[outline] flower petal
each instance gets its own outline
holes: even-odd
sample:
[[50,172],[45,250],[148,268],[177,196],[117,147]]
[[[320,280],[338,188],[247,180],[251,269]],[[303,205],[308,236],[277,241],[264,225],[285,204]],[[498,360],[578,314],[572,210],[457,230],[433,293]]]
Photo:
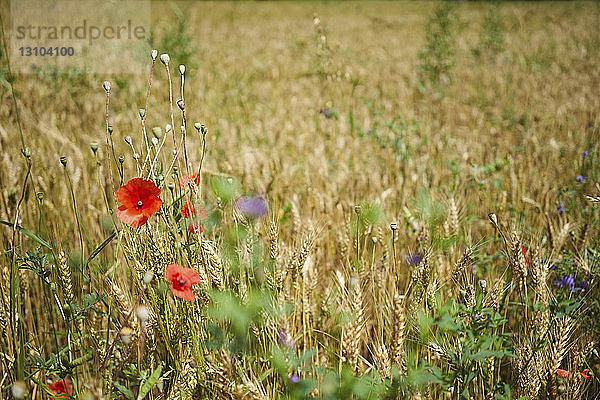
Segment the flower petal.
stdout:
[[169,287],[174,295],[187,301],[194,301],[195,299],[194,293],[192,291],[190,287],[186,287],[181,289],[177,288],[172,283]]
[[144,200],[143,201],[143,205],[141,209],[142,213],[147,217],[149,218],[155,213],[159,211],[163,203],[163,202],[160,198],[155,196],[156,197],[149,197]]
[[184,278],[189,284],[190,286],[201,282],[201,278],[198,272],[191,268],[182,268],[181,273],[181,274]]
[[171,264],[166,267],[165,272],[165,279],[170,282],[173,282],[177,280],[179,275],[181,274],[181,269],[183,268],[178,265],[174,264]]
[[134,208],[129,208],[123,204],[117,209],[116,214],[120,221],[131,226],[132,228],[136,229],[142,226],[146,223],[148,218],[142,213]]

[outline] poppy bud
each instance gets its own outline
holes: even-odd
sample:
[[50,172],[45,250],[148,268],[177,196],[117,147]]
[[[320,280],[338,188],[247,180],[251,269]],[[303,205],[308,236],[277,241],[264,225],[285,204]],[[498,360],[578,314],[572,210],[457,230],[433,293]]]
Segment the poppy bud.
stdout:
[[42,192],[38,192],[37,195],[37,197],[40,202],[43,201],[44,197],[44,194]]
[[166,124],[165,129],[165,133],[167,133],[171,131],[172,127],[170,124]]
[[195,130],[196,129],[199,133],[201,130],[203,125],[198,122],[194,123]]
[[170,60],[170,58],[168,54],[164,53],[160,55],[160,61],[166,66],[167,66]]
[[397,224],[393,222],[393,223],[390,224],[390,229],[393,231],[397,230]]
[[60,162],[65,168],[67,164],[67,160],[66,156],[61,156],[60,158]]
[[112,134],[114,130],[114,128],[110,125],[109,124],[108,129],[109,134]]
[[119,156],[118,160],[122,165],[124,162],[124,158],[123,156]]
[[90,142],[90,147],[93,153],[96,154],[98,149],[98,143],[96,142],[92,142],[91,144]]
[[182,76],[183,74],[184,76],[186,68],[185,65],[181,64],[179,66],[179,70]]
[[154,49],[152,50],[151,51],[151,57],[153,61],[156,60],[156,59],[158,55],[158,51]]
[[175,186],[173,183],[169,183],[168,185],[167,183],[167,188],[172,192],[174,190]]
[[357,213],[357,215],[360,211],[360,206],[356,205],[354,208],[355,213]]
[[183,111],[185,110],[185,104],[183,100],[182,99],[178,99],[180,100],[177,100],[177,104],[179,108]]
[[143,283],[146,285],[148,285],[152,280],[154,276],[154,272],[152,271],[146,271],[143,277]]
[[201,125],[201,133],[204,135],[208,134],[207,133],[207,129],[205,125]]
[[17,381],[12,385],[11,390],[12,396],[17,400],[19,400],[24,399],[26,394],[27,394],[27,387],[24,381]]
[[108,81],[104,81],[103,83],[103,87],[107,93],[110,93],[111,87],[111,83]]
[[480,280],[479,283],[481,287],[481,288],[485,290],[487,286],[487,281],[485,280]]
[[150,311],[147,306],[141,305],[143,306],[138,306],[135,311],[136,316],[141,323],[144,324],[147,322],[150,316]]
[[154,136],[151,140],[151,141],[154,146],[158,146],[159,142],[159,140],[155,137]]
[[128,143],[130,145],[132,144],[132,140],[131,136],[126,136],[124,139],[126,143]]
[[69,318],[71,315],[71,308],[69,304],[65,304],[63,307],[63,313],[64,313],[66,318]]
[[154,127],[153,129],[152,127],[152,132],[155,138],[157,139],[161,139],[162,137],[162,131],[160,127]]
[[31,152],[29,148],[27,147],[23,149],[22,148],[22,153],[26,158],[30,158],[31,156]]
[[122,328],[120,333],[121,337],[121,339],[125,345],[129,345],[131,341],[132,336],[134,332],[130,327],[125,326],[125,327]]
[[145,116],[145,109],[139,109],[139,112],[138,110],[140,118],[143,119]]
[[135,153],[133,157],[134,157],[134,159],[138,160],[140,156],[138,153]]

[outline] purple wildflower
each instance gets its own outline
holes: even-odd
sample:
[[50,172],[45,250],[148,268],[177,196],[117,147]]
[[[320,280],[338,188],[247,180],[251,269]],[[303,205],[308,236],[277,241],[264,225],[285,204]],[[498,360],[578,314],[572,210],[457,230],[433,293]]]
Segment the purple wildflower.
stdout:
[[324,108],[319,110],[319,113],[323,115],[325,118],[330,119],[332,118],[331,109],[327,108]]
[[294,349],[294,343],[287,333],[284,328],[279,328],[277,332],[277,340],[279,344],[286,347],[290,349]]
[[585,159],[588,155],[589,154],[588,151],[585,151],[582,155],[582,159]]
[[589,128],[593,127],[593,122],[591,121],[589,121],[587,125]]
[[550,265],[549,269],[553,270],[557,270],[557,266],[555,264],[551,264],[553,265]]
[[416,252],[418,253],[413,253],[409,254],[406,258],[406,263],[411,266],[415,266],[419,264],[423,259],[424,258],[423,254]]
[[560,288],[561,287],[566,287],[568,288],[570,292],[575,292],[575,275],[573,274],[569,274],[571,275],[565,276],[555,281],[555,286]]
[[258,218],[265,216],[268,212],[268,208],[266,202],[263,198],[259,197],[242,197],[237,199],[235,203],[236,208],[249,217]]
[[578,288],[582,291],[584,291],[588,288],[588,284],[587,282],[582,280],[577,287]]
[[586,178],[581,175],[580,175],[576,177],[576,182],[579,183],[583,182]]
[[290,382],[294,384],[295,384],[299,383],[300,379],[297,374],[292,374],[289,378]]
[[559,214],[563,214],[565,211],[565,206],[562,204],[557,207],[557,210]]

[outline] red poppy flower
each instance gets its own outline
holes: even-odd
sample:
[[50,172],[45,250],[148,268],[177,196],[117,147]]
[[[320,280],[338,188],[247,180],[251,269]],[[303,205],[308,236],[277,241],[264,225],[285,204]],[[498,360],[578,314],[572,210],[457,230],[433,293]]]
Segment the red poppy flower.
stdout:
[[48,388],[55,394],[50,399],[69,399],[72,394],[72,390],[71,386],[69,382],[65,380],[60,380],[48,386]]
[[170,288],[173,294],[174,295],[188,301],[194,301],[195,297],[191,287],[193,285],[201,282],[201,278],[197,271],[190,268],[184,268],[175,264],[169,264],[165,270],[165,279],[171,283]]
[[580,372],[581,377],[585,379],[586,380],[590,380],[591,378],[590,374],[589,376],[590,370],[591,369],[585,369],[584,371]]
[[557,372],[557,375],[561,376],[561,377],[569,379],[573,377],[573,375],[571,372],[561,369],[557,369],[556,374]]
[[201,233],[203,232],[203,230],[200,224],[196,224],[192,222],[188,225],[188,229],[192,234]]
[[204,220],[208,218],[207,212],[203,206],[196,207],[192,205],[188,200],[183,206],[181,210],[181,213],[182,217],[186,218],[190,218],[195,215],[196,215],[196,211],[198,211],[198,219],[200,220]]
[[134,178],[116,191],[116,198],[122,204],[117,211],[117,217],[124,223],[129,225],[133,228],[138,228],[145,224],[149,218],[161,208],[163,202],[160,198],[161,190],[151,181],[140,178]]
[[184,187],[193,182],[196,186],[200,186],[200,173],[196,173],[192,175],[185,175],[180,178],[179,182],[178,182],[181,187]]

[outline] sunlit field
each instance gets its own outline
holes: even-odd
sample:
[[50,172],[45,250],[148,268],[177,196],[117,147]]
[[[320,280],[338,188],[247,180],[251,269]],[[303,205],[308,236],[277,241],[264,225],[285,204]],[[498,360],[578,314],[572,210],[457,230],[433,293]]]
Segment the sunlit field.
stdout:
[[[0,398],[38,399],[600,399],[600,236],[600,3],[241,2],[237,3],[152,2],[152,37],[143,75],[107,74],[45,68],[26,75],[8,69],[7,36],[2,41],[0,124]],[[107,51],[105,63],[128,62]],[[10,22],[2,5],[4,31]]]

